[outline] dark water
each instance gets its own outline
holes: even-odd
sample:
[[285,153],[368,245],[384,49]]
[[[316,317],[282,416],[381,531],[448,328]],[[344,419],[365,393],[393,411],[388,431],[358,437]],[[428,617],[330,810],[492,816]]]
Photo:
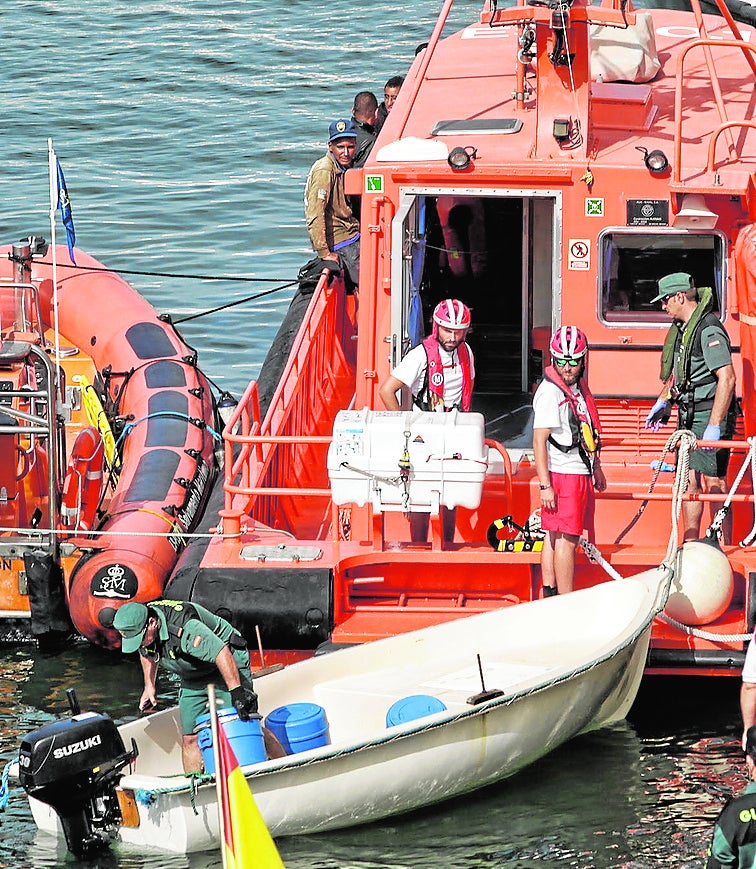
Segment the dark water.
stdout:
[[[720,679],[704,684],[698,679],[647,678],[627,723],[573,741],[510,780],[476,794],[384,823],[340,832],[281,840],[278,847],[287,867],[342,869],[390,867],[562,867],[630,869],[701,866],[713,822],[723,799],[745,786],[744,767],[739,749],[738,680]],[[0,655],[0,758],[3,764],[16,754],[20,736],[67,711],[65,688],[75,686],[82,708],[108,712],[121,721],[133,715],[142,684],[138,665],[81,644],[53,657],[22,648]],[[210,853],[175,858],[161,854],[134,855],[118,849],[94,863],[82,864],[66,853],[63,843],[36,831],[22,791],[12,787],[10,805],[0,817],[0,866],[17,867],[183,867],[221,867],[220,855]],[[172,682],[162,682],[161,701],[170,702],[175,694]]]
[[[169,272],[174,278],[140,273],[129,278],[160,309],[181,318],[288,283],[309,255],[300,202],[308,166],[322,153],[328,121],[349,113],[354,93],[367,87],[380,95],[384,80],[408,67],[416,45],[428,39],[440,3],[414,0],[407,3],[300,0],[279,3],[245,0],[112,3],[104,0],[5,0],[0,11],[3,126],[0,142],[0,239],[6,243],[30,233],[48,235],[47,138],[52,136],[66,174],[80,246],[114,268],[136,272]],[[686,867],[699,866],[721,798],[744,784],[738,742],[737,682],[719,679],[713,685],[650,683],[627,725],[577,740],[510,781],[466,799],[373,827],[280,842],[287,867]],[[20,736],[66,711],[65,688],[75,686],[83,708],[103,709],[119,719],[132,715],[140,690],[139,668],[81,644],[51,658],[24,647],[0,652],[0,760],[15,757]],[[291,295],[291,288],[185,324],[186,339],[199,348],[206,371],[223,387],[238,393],[257,372]],[[8,809],[0,815],[0,867],[78,866],[56,840],[37,834],[21,791],[13,788]],[[221,860],[214,853],[180,858],[117,853],[92,865],[130,867],[217,867]],[[478,13],[478,2],[458,2],[453,21],[468,24]],[[233,281],[230,277],[275,279],[268,283]]]

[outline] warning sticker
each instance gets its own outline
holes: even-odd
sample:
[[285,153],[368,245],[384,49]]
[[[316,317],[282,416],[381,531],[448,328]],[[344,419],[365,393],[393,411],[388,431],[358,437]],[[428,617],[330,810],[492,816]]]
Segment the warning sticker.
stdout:
[[383,175],[366,175],[365,180],[365,193],[382,193],[384,189],[384,179]]
[[586,271],[590,269],[590,240],[586,239],[570,239],[568,243],[568,270],[575,270]]

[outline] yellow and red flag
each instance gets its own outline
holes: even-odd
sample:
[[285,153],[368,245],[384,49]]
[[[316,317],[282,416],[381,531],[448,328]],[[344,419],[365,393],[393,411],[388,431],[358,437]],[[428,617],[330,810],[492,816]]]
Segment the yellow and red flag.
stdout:
[[275,844],[258,809],[249,785],[245,778],[223,728],[218,726],[217,777],[219,784],[223,865],[229,869],[285,869]]

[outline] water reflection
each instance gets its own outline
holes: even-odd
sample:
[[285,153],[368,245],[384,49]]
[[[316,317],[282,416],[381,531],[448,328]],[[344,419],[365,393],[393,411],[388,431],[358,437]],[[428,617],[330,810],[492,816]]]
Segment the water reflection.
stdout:
[[[724,800],[745,786],[744,766],[739,745],[738,682],[734,679],[706,683],[696,680],[646,680],[629,722],[575,740],[507,781],[464,798],[370,826],[326,834],[280,840],[279,847],[287,869],[357,869],[361,867],[519,867],[566,866],[582,869],[637,869],[660,866],[690,869],[701,866],[715,816]],[[82,708],[108,712],[118,721],[133,716],[142,685],[139,664],[81,644],[50,657],[23,648],[0,654],[0,754],[4,763],[16,754],[20,736],[55,716],[67,714],[66,688],[75,686]],[[22,790],[15,788],[7,811],[0,817],[4,833],[0,845],[0,867],[165,867],[169,869],[214,869],[221,866],[219,854],[207,853],[186,857],[122,851],[118,847],[92,864],[77,862],[57,839],[36,832]],[[171,683],[161,683],[161,701],[170,703],[175,693]]]
[[[535,865],[608,866],[603,854],[616,852],[618,860],[629,856],[625,831],[637,824],[644,793],[640,773],[641,742],[630,725],[625,724],[577,739],[507,781],[472,795],[381,824],[319,836],[302,837],[281,843],[288,867],[377,867],[408,867],[427,866],[472,867],[486,865],[528,866]],[[366,855],[364,861],[354,862],[355,851]]]

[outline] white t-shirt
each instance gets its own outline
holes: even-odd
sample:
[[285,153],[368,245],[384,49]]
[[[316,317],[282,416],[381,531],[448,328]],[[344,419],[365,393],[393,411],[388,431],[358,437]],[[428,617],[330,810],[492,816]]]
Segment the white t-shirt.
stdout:
[[[427,354],[422,344],[411,349],[402,359],[391,373],[396,378],[409,388],[413,396],[417,395],[423,384],[427,367]],[[439,345],[440,356],[444,377],[444,406],[449,407],[456,406],[461,407],[463,388],[463,373],[456,348],[451,354],[446,351]],[[473,355],[468,346],[470,361],[470,372],[473,379],[475,375]]]
[[[551,434],[558,443],[568,446],[572,444],[572,433],[570,427],[570,407],[567,398],[559,387],[544,379],[539,385],[533,399],[534,418],[533,423],[534,429],[551,429]],[[589,474],[588,468],[582,459],[577,448],[573,449],[568,452],[563,452],[547,441],[547,450],[549,465],[549,470],[565,474]],[[576,397],[581,412],[586,412],[584,398],[576,385],[571,388]]]

